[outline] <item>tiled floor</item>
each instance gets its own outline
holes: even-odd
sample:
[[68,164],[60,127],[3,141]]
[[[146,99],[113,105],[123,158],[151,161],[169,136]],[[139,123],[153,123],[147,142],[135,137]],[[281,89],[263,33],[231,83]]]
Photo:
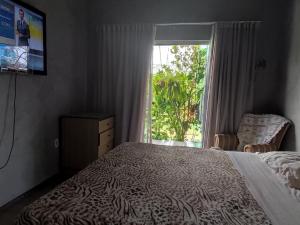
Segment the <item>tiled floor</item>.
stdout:
[[56,186],[62,182],[65,178],[61,176],[57,175],[57,176],[51,178],[40,185],[21,196],[5,205],[2,207],[0,207],[0,225],[13,225],[18,215],[24,207],[40,197],[45,194],[51,190]]
[[178,146],[182,146],[193,147],[201,148],[202,146],[202,144],[198,142],[187,141],[183,142],[178,141],[162,140],[152,140],[153,145],[154,144],[161,145]]

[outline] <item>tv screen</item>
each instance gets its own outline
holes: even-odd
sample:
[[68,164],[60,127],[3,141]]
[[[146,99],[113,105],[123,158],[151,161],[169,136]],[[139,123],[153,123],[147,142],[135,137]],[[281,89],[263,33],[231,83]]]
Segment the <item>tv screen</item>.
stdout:
[[46,36],[45,32],[46,20],[45,14],[38,10],[24,3],[13,0],[0,0],[0,71],[5,72],[9,71],[16,72],[24,72],[24,74],[47,75],[46,62]]

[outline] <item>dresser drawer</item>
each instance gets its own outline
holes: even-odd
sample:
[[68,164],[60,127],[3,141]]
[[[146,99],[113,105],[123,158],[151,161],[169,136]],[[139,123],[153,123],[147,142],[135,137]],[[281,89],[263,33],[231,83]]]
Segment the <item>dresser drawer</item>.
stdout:
[[113,117],[106,119],[99,122],[99,133],[101,133],[111,128],[113,128],[114,122],[114,121]]
[[113,140],[114,136],[114,130],[112,129],[110,129],[100,134],[100,145],[104,144],[112,140]]
[[111,140],[108,142],[100,145],[98,151],[98,157],[99,157],[104,154],[106,153],[113,148],[113,140]]

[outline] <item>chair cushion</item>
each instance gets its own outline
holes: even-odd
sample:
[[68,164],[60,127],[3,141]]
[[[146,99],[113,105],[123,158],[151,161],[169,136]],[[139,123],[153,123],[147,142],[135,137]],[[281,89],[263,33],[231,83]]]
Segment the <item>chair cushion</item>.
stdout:
[[238,150],[243,150],[245,145],[252,144],[252,145],[259,144],[267,144],[271,143],[272,139],[276,137],[276,136],[285,125],[291,122],[283,117],[278,115],[268,114],[257,115],[251,114],[244,114],[241,120],[237,135],[239,141]]

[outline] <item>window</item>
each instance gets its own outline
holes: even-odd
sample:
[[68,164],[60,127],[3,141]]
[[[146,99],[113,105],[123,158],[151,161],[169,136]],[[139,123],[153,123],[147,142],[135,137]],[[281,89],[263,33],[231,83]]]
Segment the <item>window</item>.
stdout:
[[153,144],[182,145],[196,147],[201,147],[202,143],[202,136],[201,132],[202,124],[201,108],[204,91],[208,48],[207,43],[186,43],[167,45],[155,45],[153,52],[152,79],[152,91],[151,120],[151,135]]

